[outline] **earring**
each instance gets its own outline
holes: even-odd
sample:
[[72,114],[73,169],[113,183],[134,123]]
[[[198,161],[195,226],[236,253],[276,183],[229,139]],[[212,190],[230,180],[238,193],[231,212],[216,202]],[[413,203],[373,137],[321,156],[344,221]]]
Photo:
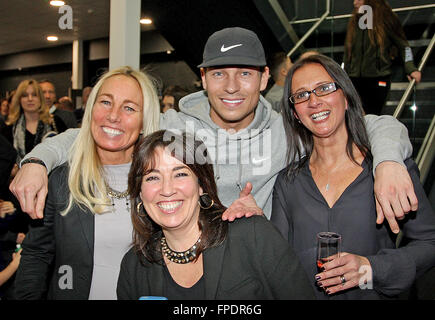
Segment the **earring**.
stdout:
[[[198,201],[200,207],[205,210],[210,209],[214,204],[214,200],[209,197],[207,193],[203,193],[199,198],[200,198]],[[205,203],[209,203],[210,201],[211,199],[211,203],[206,207],[202,206],[201,202]],[[205,201],[204,198],[207,198]]]
[[137,205],[136,210],[137,208],[137,213],[141,212],[140,211],[140,207],[143,203],[144,202],[139,202]]

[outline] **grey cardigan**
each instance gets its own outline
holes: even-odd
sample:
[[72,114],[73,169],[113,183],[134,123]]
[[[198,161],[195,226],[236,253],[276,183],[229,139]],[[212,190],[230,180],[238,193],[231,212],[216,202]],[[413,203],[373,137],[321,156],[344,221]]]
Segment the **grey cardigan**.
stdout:
[[[203,262],[205,286],[205,300],[261,299],[314,299],[314,294],[302,267],[292,249],[270,222],[263,217],[255,216],[250,218],[239,219],[229,224],[228,234],[224,242],[219,246],[207,249],[203,252]],[[160,264],[146,261],[142,264],[133,247],[123,258],[117,289],[118,300],[137,300],[142,296],[165,296],[164,277],[164,267]]]

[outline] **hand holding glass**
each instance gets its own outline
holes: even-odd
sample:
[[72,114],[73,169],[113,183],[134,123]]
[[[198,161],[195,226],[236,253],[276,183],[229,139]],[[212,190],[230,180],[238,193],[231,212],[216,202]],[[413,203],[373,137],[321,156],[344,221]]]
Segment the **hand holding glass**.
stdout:
[[318,272],[323,272],[323,264],[336,258],[340,256],[341,248],[341,235],[333,232],[322,232],[317,234],[317,264]]

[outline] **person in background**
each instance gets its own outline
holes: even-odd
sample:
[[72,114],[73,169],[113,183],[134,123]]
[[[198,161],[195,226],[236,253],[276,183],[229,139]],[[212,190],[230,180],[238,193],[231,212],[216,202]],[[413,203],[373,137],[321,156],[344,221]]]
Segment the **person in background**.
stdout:
[[8,116],[9,112],[9,104],[8,99],[5,98],[0,100],[0,121],[4,122],[7,121]]
[[58,102],[57,108],[61,110],[64,110],[70,112],[74,112],[74,105],[72,101],[68,96],[64,96],[59,99]]
[[[394,59],[399,58],[404,67],[405,72],[409,80],[414,79],[418,84],[421,79],[421,73],[415,66],[412,50],[407,40],[399,19],[386,0],[353,0],[354,9],[348,25],[345,42],[344,57],[344,66],[362,100],[365,114],[373,114],[380,115],[387,99],[391,85],[391,78]],[[364,12],[359,10],[364,4],[371,7],[373,21],[371,27],[361,28],[359,22]]]
[[34,79],[24,80],[19,84],[13,97],[8,119],[6,122],[6,127],[2,128],[1,132],[15,148],[18,152],[17,159],[17,163],[40,142],[47,137],[57,134],[59,130],[64,129],[63,124],[59,118],[51,116],[45,101],[41,88],[35,80]]
[[297,61],[300,60],[301,60],[312,55],[318,55],[322,54],[318,51],[313,49],[312,50],[308,50],[304,52],[298,57]]
[[[148,76],[129,67],[122,67],[108,72],[102,76],[91,93],[79,135],[71,150],[68,162],[54,170],[50,176],[47,201],[42,226],[30,229],[22,245],[23,250],[15,284],[17,299],[54,299],[107,300],[116,299],[115,291],[121,259],[130,247],[132,236],[132,228],[130,214],[130,202],[127,191],[127,178],[134,146],[141,134],[148,134],[158,129],[159,113],[159,103],[153,85]],[[62,281],[64,274],[69,280]]]
[[82,89],[82,105],[74,110],[74,113],[76,117],[77,121],[77,126],[80,127],[85,109],[86,109],[86,105],[90,94],[92,90],[92,87],[88,86]]
[[266,299],[314,299],[314,294],[306,276],[291,248],[267,219],[263,216],[256,216],[246,219],[238,219],[231,223],[220,219],[226,208],[220,202],[214,176],[212,163],[202,142],[185,133],[181,135],[162,130],[154,133],[141,140],[135,148],[129,178],[129,190],[132,200],[132,217],[134,232],[134,247],[123,257],[117,288],[118,299],[138,300],[141,296],[162,296],[172,300]]
[[51,81],[47,80],[43,80],[39,82],[39,83],[43,91],[44,96],[47,107],[48,106],[50,114],[59,117],[63,122],[66,129],[58,132],[62,132],[69,128],[77,128],[77,120],[73,112],[62,110],[56,107],[57,100],[56,95],[55,86]]
[[[360,99],[347,74],[335,61],[326,56],[314,55],[295,63],[286,80],[283,115],[288,143],[298,145],[295,153],[287,153],[288,165],[279,175],[275,183],[272,215],[271,220],[294,249],[309,277],[319,299],[376,299],[393,298],[409,289],[415,280],[435,264],[435,215],[422,187],[417,166],[410,158],[404,162],[411,176],[419,204],[418,209],[399,222],[406,244],[396,248],[397,236],[391,232],[387,224],[377,225],[373,223],[376,217],[376,205],[373,198],[374,188],[372,172],[373,162],[369,141],[363,118],[363,111]],[[323,269],[318,271],[316,261],[316,234],[325,231],[337,232],[342,236],[342,252],[339,257],[335,256],[323,264]]]
[[292,65],[291,59],[283,52],[279,52],[274,54],[270,60],[269,65],[271,75],[274,81],[274,85],[270,89],[265,96],[265,98],[272,106],[273,110],[279,113],[281,110],[281,105],[284,87],[285,78]]
[[163,91],[163,95],[161,108],[161,112],[164,113],[168,110],[171,109],[175,109],[178,113],[179,109],[179,101],[182,97],[187,96],[189,92],[183,88],[179,86],[169,86]]
[[14,291],[14,275],[20,259],[20,253],[15,253],[18,244],[21,244],[28,229],[28,224],[33,222],[27,215],[21,212],[19,204],[8,188],[9,182],[16,164],[17,152],[4,136],[0,134],[0,288],[0,299],[5,300],[12,300],[15,298]]
[[[17,269],[18,269],[21,257],[21,253],[22,249],[19,249],[19,251],[13,253],[12,256],[12,261],[4,268],[0,269],[0,287],[4,285],[7,281],[13,277]],[[0,295],[0,300],[2,300],[2,298]]]

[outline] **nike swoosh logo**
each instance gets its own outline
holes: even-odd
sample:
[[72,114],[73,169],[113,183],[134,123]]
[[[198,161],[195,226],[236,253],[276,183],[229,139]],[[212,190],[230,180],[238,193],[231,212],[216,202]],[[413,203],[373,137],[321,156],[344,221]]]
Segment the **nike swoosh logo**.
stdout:
[[220,50],[222,51],[220,52],[225,52],[232,49],[243,45],[241,44],[235,44],[237,45],[233,45],[225,48],[225,44],[224,46],[223,44]]
[[259,164],[268,159],[267,157],[265,158],[258,158],[258,159],[256,158],[252,158],[252,163],[255,164]]

